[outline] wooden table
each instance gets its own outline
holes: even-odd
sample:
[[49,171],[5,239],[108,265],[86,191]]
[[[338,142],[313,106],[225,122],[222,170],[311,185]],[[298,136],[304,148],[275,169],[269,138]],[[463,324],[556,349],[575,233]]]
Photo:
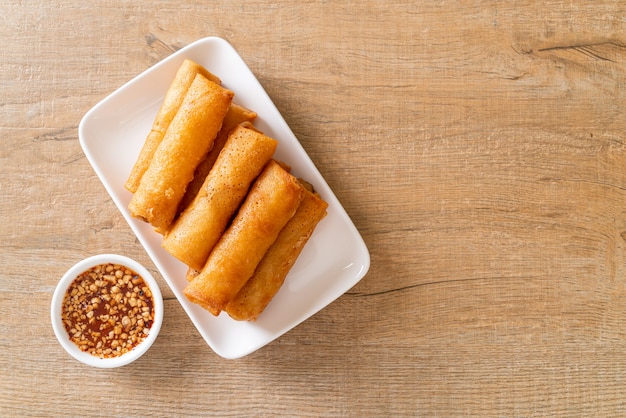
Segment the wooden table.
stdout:
[[[626,416],[626,4],[619,1],[522,1],[513,6],[494,1],[380,2],[80,1],[3,1],[2,6],[0,81],[0,213],[3,222],[0,258],[0,416],[418,416]],[[203,340],[107,194],[80,148],[77,127],[86,111],[125,82],[182,47],[208,35],[228,39],[257,76],[358,227],[371,253],[371,269],[365,278],[334,303],[277,340],[239,361],[217,357]],[[141,261],[157,276],[165,297],[165,321],[155,345],[137,362],[116,370],[90,369],[69,357],[55,339],[49,320],[50,297],[61,275],[80,258],[103,252],[121,253]]]

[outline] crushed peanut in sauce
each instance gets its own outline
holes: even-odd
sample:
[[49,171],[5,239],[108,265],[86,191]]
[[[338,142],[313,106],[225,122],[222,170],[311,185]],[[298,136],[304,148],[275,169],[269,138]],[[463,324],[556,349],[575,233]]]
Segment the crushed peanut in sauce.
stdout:
[[70,338],[81,350],[101,358],[117,357],[130,351],[145,339],[148,335],[154,319],[154,306],[151,292],[141,276],[124,266],[109,263],[93,267],[78,276],[69,286],[64,297],[62,308],[62,320]]

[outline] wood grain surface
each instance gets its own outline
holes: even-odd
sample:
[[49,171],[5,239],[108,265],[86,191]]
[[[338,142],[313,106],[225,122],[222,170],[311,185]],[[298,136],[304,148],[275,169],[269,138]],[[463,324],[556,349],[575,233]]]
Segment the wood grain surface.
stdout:
[[[0,214],[2,221],[0,248],[0,416],[382,416],[525,416],[626,416],[626,4],[622,1],[325,1],[148,1],[6,0],[0,6]],[[107,194],[79,146],[77,128],[83,115],[110,92],[183,46],[208,35],[228,39],[261,82],[362,233],[372,256],[368,275],[340,299],[271,344],[240,360],[225,360],[213,353],[202,339]],[[139,260],[156,275],[165,297],[165,321],[155,345],[137,362],[116,370],[93,369],[72,360],[55,340],[49,317],[50,297],[61,275],[80,258],[103,252],[117,252]]]

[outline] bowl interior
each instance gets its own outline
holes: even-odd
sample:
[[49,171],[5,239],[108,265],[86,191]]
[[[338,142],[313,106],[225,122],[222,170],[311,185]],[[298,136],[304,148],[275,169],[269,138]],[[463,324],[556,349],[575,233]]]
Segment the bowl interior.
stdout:
[[[59,282],[52,297],[51,312],[51,319],[54,332],[60,344],[72,357],[81,362],[88,365],[101,368],[111,368],[123,366],[136,360],[147,351],[156,339],[161,327],[163,316],[163,304],[162,295],[156,281],[147,269],[135,261],[127,257],[115,254],[100,254],[85,259],[77,263],[66,272]],[[106,358],[100,358],[80,350],[76,344],[71,341],[62,321],[62,305],[65,294],[71,283],[82,273],[95,266],[108,263],[122,265],[134,271],[143,278],[144,282],[151,289],[154,306],[154,319],[148,336],[129,352],[116,357]]]

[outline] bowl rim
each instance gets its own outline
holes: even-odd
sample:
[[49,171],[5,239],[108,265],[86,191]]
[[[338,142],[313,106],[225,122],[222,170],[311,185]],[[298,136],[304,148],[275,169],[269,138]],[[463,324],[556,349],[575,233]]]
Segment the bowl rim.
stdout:
[[[128,257],[117,254],[98,254],[86,258],[78,262],[68,269],[59,281],[52,296],[50,315],[53,329],[57,339],[66,352],[75,359],[85,364],[99,368],[111,368],[120,367],[131,363],[141,357],[151,346],[158,336],[162,323],[164,309],[162,295],[158,284],[152,275],[143,265]],[[118,357],[106,358],[100,358],[80,350],[76,344],[71,341],[62,321],[62,303],[67,289],[70,285],[79,275],[94,266],[107,263],[118,264],[129,268],[139,274],[151,290],[154,304],[154,320],[147,337],[130,351]]]

